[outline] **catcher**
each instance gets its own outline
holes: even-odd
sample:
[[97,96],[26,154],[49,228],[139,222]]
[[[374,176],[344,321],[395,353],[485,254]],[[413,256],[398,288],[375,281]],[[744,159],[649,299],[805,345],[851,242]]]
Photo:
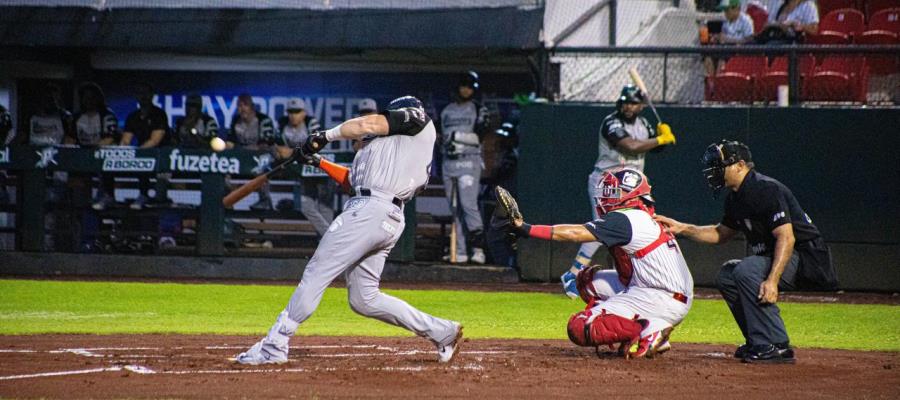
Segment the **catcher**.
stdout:
[[599,241],[608,248],[615,262],[615,270],[601,270],[595,266],[581,270],[576,278],[579,295],[587,304],[586,309],[573,315],[568,322],[567,330],[569,339],[577,345],[592,347],[620,345],[619,353],[627,358],[653,357],[670,349],[669,336],[672,330],[688,314],[692,301],[693,280],[675,238],[654,221],[654,204],[649,183],[645,175],[636,169],[624,168],[605,172],[598,185],[597,210],[598,218],[583,225],[532,225],[525,223],[516,202],[504,188],[497,187],[498,206],[491,222],[497,228],[504,228],[516,236],[558,241],[581,242]]

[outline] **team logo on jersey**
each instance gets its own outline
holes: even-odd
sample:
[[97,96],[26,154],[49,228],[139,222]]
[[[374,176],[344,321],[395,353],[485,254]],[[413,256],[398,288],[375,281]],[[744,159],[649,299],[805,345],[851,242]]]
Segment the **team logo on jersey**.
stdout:
[[240,159],[233,157],[220,157],[216,154],[208,155],[185,155],[181,154],[179,149],[175,149],[169,154],[170,163],[169,168],[174,171],[189,172],[200,172],[223,173],[236,174],[240,173]]
[[59,152],[56,148],[52,147],[48,147],[36,152],[36,154],[40,156],[40,158],[36,163],[34,168],[47,168],[51,164],[58,165],[55,159],[55,155]]
[[9,163],[11,160],[10,155],[10,151],[9,147],[7,147],[0,150],[0,163]]
[[254,156],[253,158],[257,165],[250,171],[254,174],[261,174],[269,169],[273,161],[273,157],[270,154],[266,153],[258,156]]
[[103,160],[102,171],[127,172],[151,172],[155,170],[156,164],[156,159],[151,157],[136,157],[136,150],[132,148],[105,148],[94,151],[94,158]]

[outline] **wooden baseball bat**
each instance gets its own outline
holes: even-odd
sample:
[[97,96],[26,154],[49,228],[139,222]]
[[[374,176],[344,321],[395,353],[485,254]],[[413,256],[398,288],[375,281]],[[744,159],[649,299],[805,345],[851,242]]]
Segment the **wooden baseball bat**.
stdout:
[[650,95],[644,82],[635,67],[631,67],[628,72],[632,80],[635,84],[647,97],[648,104],[653,112],[658,122],[661,123],[661,119],[657,111],[654,106]]
[[457,178],[452,178],[451,199],[451,210],[453,219],[452,220],[450,238],[450,263],[457,263],[457,218],[459,217],[458,212],[458,202],[457,198],[458,190],[458,182]]
[[261,187],[268,181],[271,174],[282,169],[294,159],[288,158],[274,165],[266,172],[245,183],[225,196],[222,201],[224,208],[232,208],[236,203]]

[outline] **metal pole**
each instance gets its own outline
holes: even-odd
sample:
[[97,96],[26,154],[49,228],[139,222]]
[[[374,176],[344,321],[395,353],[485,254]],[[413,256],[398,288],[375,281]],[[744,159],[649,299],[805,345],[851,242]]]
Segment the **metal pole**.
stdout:
[[667,78],[668,74],[667,73],[668,53],[663,53],[664,60],[663,71],[663,78],[662,103],[667,103]]
[[796,51],[791,51],[788,56],[788,69],[789,91],[789,104],[793,106],[798,104],[800,100],[799,92],[800,88],[800,80],[798,68],[798,59]]
[[616,47],[616,41],[617,11],[617,0],[611,0],[609,4],[609,47]]

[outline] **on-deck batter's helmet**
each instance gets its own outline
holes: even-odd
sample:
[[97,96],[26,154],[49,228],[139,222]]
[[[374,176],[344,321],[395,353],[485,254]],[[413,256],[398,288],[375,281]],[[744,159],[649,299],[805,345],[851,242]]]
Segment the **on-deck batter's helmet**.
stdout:
[[386,110],[395,110],[410,107],[424,109],[423,103],[418,99],[416,97],[407,95],[402,97],[397,98],[391,101],[386,108]]
[[457,87],[468,87],[476,91],[480,88],[479,80],[479,76],[477,72],[470,70],[463,74],[460,78],[458,82]]
[[616,102],[616,107],[619,108],[622,104],[627,103],[644,103],[646,100],[644,93],[636,86],[632,84],[626,84],[622,89],[618,98]]
[[641,172],[630,167],[604,172],[598,185],[599,195],[596,199],[598,215],[604,215],[615,210],[625,208],[639,208],[652,214],[654,200],[651,195],[651,187],[647,177]]
[[704,168],[703,174],[713,191],[717,192],[723,188],[725,184],[725,168],[740,161],[745,161],[751,169],[753,167],[752,156],[748,146],[738,141],[732,141],[723,139],[717,143],[712,144],[708,146],[701,159]]

